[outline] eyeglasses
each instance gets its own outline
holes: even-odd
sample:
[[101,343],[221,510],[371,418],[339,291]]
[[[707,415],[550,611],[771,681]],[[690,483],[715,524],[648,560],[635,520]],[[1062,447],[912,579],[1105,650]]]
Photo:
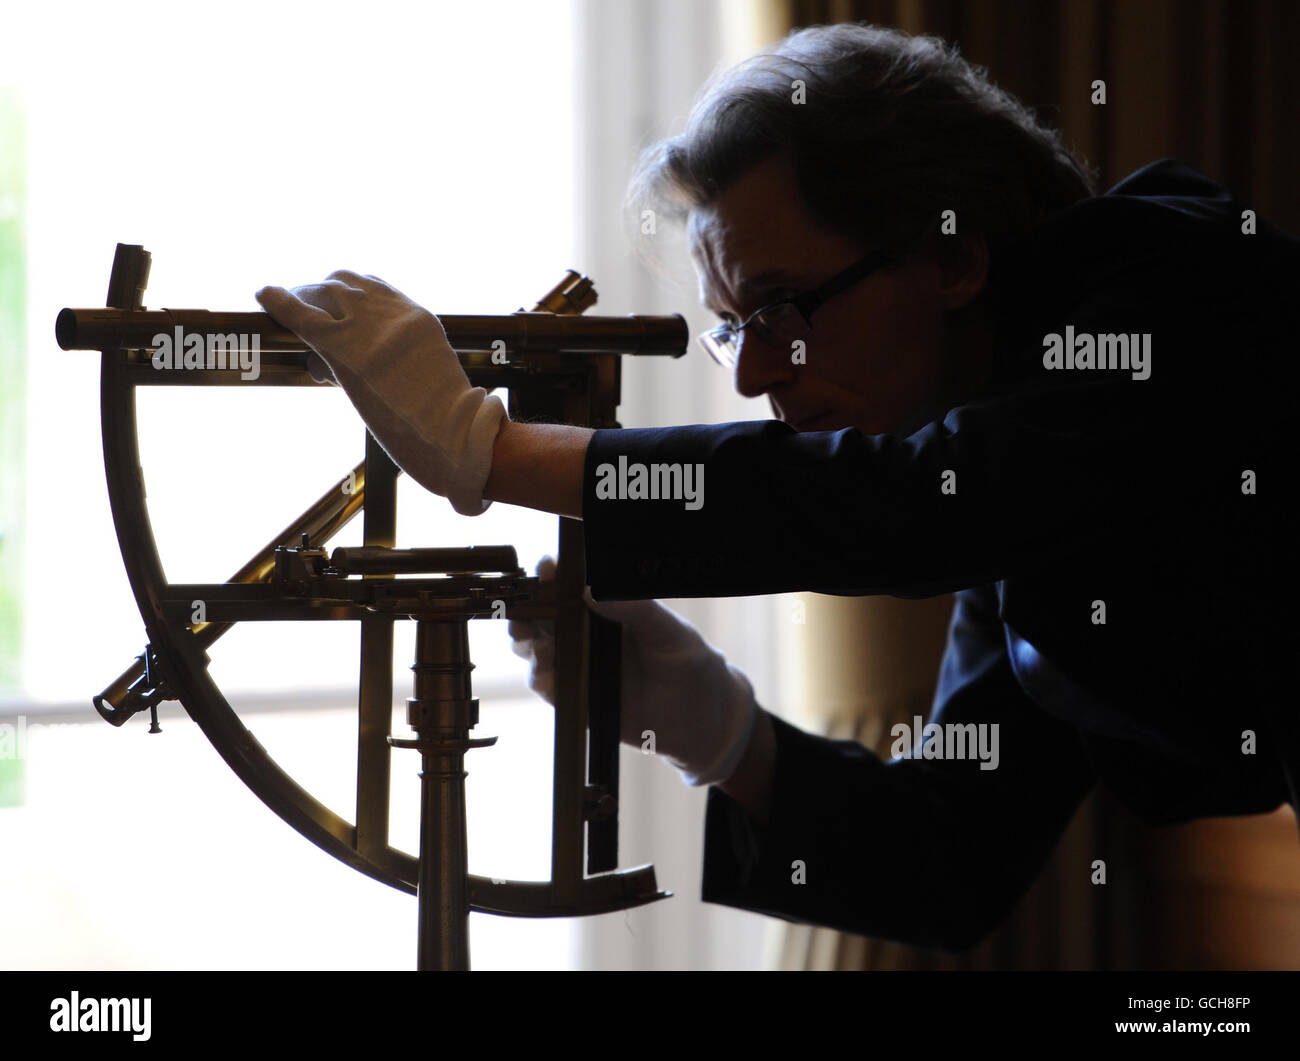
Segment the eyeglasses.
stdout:
[[888,263],[892,256],[877,248],[816,288],[773,303],[761,308],[742,323],[725,322],[698,337],[699,341],[715,362],[728,369],[735,366],[738,355],[741,332],[750,327],[767,344],[786,347],[799,340],[807,340],[812,327],[811,315],[831,297],[846,290]]

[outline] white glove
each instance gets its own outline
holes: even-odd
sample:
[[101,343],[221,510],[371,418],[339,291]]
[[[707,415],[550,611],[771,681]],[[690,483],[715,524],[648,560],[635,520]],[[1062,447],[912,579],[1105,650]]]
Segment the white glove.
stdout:
[[[379,279],[339,269],[321,283],[294,288],[266,287],[256,293],[257,300],[276,321],[296,333],[319,355],[383,448],[401,469],[430,491],[448,498],[458,513],[478,516],[491,505],[481,497],[490,472],[495,439],[507,411],[499,398],[471,385],[437,318]],[[321,381],[320,366],[312,364],[312,375]]]
[[[587,590],[587,605],[596,613],[623,625],[623,672],[620,740],[625,744],[642,748],[646,731],[654,732],[654,749],[680,771],[687,785],[698,786],[725,781],[737,770],[748,744],[758,709],[748,678],[703,639],[694,627],[657,601],[594,602]],[[554,705],[555,634],[552,622],[512,620],[509,624],[513,652],[531,662],[530,687]],[[555,561],[547,556],[538,565],[537,576],[545,582],[555,578]]]

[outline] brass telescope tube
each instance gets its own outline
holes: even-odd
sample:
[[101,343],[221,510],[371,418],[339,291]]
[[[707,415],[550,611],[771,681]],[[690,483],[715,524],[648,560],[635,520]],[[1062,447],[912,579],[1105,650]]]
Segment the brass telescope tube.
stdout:
[[[580,316],[566,313],[520,312],[508,315],[438,315],[451,346],[459,352],[492,352],[501,341],[512,351],[519,353],[576,353],[681,356],[687,349],[689,333],[683,316]],[[305,352],[309,349],[303,340],[262,312],[219,312],[197,309],[124,310],[108,308],[78,309],[64,308],[56,318],[56,340],[63,350],[109,350],[154,349],[157,335],[173,336],[178,328],[185,334],[233,336],[243,350],[256,334],[261,352]]]

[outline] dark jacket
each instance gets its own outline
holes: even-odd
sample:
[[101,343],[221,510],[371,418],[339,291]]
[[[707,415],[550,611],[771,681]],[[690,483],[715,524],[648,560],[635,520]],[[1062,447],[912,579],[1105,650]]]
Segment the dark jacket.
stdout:
[[[957,603],[931,721],[999,724],[1000,766],[982,771],[975,760],[899,758],[887,763],[857,743],[819,738],[776,719],[777,755],[771,820],[764,829],[716,787],[708,796],[703,898],[710,901],[872,936],[957,950],[977,942],[1003,919],[1033,879],[1086,793],[1100,780],[1149,824],[1265,812],[1296,798],[1300,755],[1290,662],[1297,643],[1293,601],[1297,536],[1291,410],[1295,395],[1300,243],[1256,218],[1256,234],[1243,233],[1243,205],[1224,188],[1174,160],[1163,160],[1054,215],[1029,239],[993,245],[990,295],[997,324],[995,372],[979,396],[906,438],[844,431],[802,434],[777,421],[596,432],[588,449],[585,509],[588,579],[596,600],[801,592],[917,597],[957,591]],[[703,464],[704,504],[692,511],[679,500],[596,499],[595,468],[622,455],[630,462]],[[1150,377],[1135,380],[1133,371],[1044,367],[1045,335],[1149,335]],[[955,472],[955,494],[939,489],[946,472]],[[804,864],[805,883],[791,882],[796,859]]]

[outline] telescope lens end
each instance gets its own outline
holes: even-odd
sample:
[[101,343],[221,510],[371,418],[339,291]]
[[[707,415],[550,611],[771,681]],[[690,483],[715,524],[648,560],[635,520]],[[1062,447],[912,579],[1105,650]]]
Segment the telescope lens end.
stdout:
[[69,308],[64,308],[57,314],[55,331],[58,344],[61,349],[66,350],[74,349],[77,333],[77,322],[75,312]]

